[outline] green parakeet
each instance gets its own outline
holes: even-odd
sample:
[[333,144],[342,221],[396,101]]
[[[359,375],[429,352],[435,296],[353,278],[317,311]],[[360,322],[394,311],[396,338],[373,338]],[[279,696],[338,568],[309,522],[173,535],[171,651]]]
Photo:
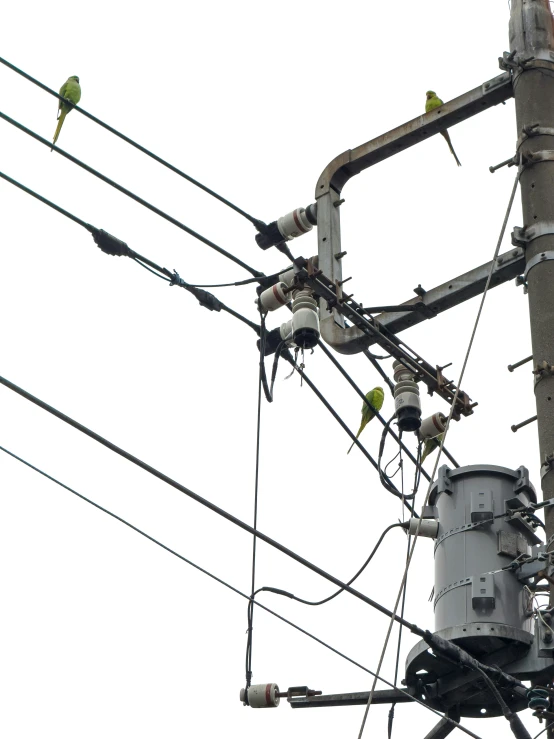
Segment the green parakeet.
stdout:
[[[376,387],[368,392],[365,396],[367,400],[375,410],[380,411],[383,405],[384,399],[384,392],[382,387]],[[373,418],[375,414],[365,402],[362,408],[362,419],[360,427],[356,436],[356,440],[358,438],[365,427]],[[354,442],[347,453],[348,454],[354,445]]]
[[427,456],[440,447],[440,445],[444,436],[444,432],[434,437],[426,439],[424,445],[423,453],[421,459],[421,464],[425,460]]
[[81,97],[81,89],[78,76],[72,76],[61,86],[59,93],[61,96],[67,99],[69,103],[59,99],[58,118],[58,122],[52,143],[55,144],[57,140],[66,116],[70,111],[74,105],[77,105]]
[[[438,97],[434,91],[427,91],[426,96],[425,112],[428,113],[443,105],[443,101]],[[454,157],[458,166],[461,166],[461,163],[458,158],[456,154],[452,145],[448,131],[442,131],[441,134],[446,140],[450,150]]]

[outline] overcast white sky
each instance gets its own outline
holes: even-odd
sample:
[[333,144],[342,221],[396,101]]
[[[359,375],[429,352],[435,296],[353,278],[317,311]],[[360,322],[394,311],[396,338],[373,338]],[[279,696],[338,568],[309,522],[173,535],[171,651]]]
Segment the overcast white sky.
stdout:
[[[35,3],[10,3],[2,11],[0,55],[57,90],[70,74],[81,76],[82,106],[267,222],[312,201],[317,178],[331,158],[422,113],[427,88],[448,100],[498,74],[497,58],[508,46],[507,0],[356,2],[156,2]],[[244,678],[246,602],[102,513],[3,454],[0,458],[0,546],[2,603],[0,732],[7,737],[242,737],[356,737],[364,708],[252,711],[238,701]],[[85,230],[0,180],[2,236],[0,280],[1,374],[243,519],[252,521],[258,362],[254,333],[228,315],[209,313],[183,290],[173,289],[129,261],[103,255]],[[458,169],[442,137],[434,137],[353,179],[344,190],[343,227],[344,269],[357,299],[366,304],[404,302],[419,282],[428,289],[491,259],[513,182],[513,169],[490,174],[488,167],[512,156],[517,135],[512,100],[453,128],[450,135],[463,166]],[[348,438],[308,388],[279,371],[274,404],[262,406],[259,528],[344,580],[357,570],[383,529],[402,515],[400,504],[381,487],[373,469],[356,449],[347,458]],[[251,537],[4,388],[0,386],[0,443],[241,589],[249,590]],[[538,488],[539,459],[535,426],[512,433],[509,426],[535,414],[530,365],[510,375],[505,366],[530,354],[527,297],[512,282],[490,292],[462,387],[480,404],[473,416],[453,425],[447,445],[461,464],[527,465]],[[249,276],[237,266],[2,121],[1,170],[87,221],[109,231],[137,251],[194,282],[229,282]],[[62,128],[59,145],[268,274],[287,265],[281,254],[258,249],[250,223],[73,111]],[[370,689],[369,676],[258,609],[255,617],[253,681],[308,686],[328,693]],[[264,602],[372,669],[376,665],[389,620],[346,594],[317,610],[265,593]],[[474,300],[402,335],[431,364],[453,363],[447,374],[457,379],[478,306]],[[57,100],[0,65],[1,110],[50,139],[55,129]],[[306,598],[323,598],[333,587],[261,543],[256,582],[286,589]],[[392,607],[402,574],[405,538],[395,529],[358,584],[365,593]],[[408,587],[407,618],[432,629],[433,544],[419,542]],[[307,358],[307,372],[355,430],[360,418],[360,400],[320,351]],[[394,734],[423,737],[437,719],[419,705],[398,706]],[[257,321],[251,286],[213,291],[231,306]],[[344,365],[366,391],[381,381],[364,356],[344,357]],[[365,736],[386,736],[388,706],[373,706]],[[483,737],[508,735],[503,719],[466,722]],[[314,231],[293,245],[293,252],[309,256],[318,250]],[[369,425],[363,442],[376,454],[382,427]],[[448,408],[442,400],[423,395],[424,415]],[[502,250],[508,250],[510,229],[522,223],[517,199]],[[392,679],[395,648],[391,648],[382,673]],[[267,319],[271,329],[289,316],[277,313]],[[406,634],[402,659],[416,641]],[[382,413],[393,414],[390,394]]]

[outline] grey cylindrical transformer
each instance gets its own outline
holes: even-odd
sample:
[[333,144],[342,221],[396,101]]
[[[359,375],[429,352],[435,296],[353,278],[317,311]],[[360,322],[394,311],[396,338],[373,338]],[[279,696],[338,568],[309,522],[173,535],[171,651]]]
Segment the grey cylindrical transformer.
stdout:
[[528,478],[528,472],[524,467],[514,470],[498,466],[483,465],[462,467],[452,470],[445,466],[441,467],[431,490],[430,503],[436,510],[439,526],[435,547],[435,632],[448,633],[447,638],[464,640],[468,637],[486,642],[492,636],[507,638],[512,641],[529,643],[533,622],[523,594],[523,585],[512,571],[498,571],[523,554],[531,554],[532,547],[540,541],[534,532],[534,527],[519,514],[508,518],[494,517],[536,501],[535,491]]

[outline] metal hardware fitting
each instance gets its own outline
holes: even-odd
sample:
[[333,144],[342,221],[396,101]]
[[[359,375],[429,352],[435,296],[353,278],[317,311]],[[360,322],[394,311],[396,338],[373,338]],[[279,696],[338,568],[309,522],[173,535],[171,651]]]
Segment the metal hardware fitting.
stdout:
[[516,155],[496,165],[489,167],[489,172],[493,173],[497,170],[505,166],[510,167],[519,164],[519,157],[516,153]]
[[512,425],[511,428],[512,432],[516,432],[521,428],[537,420],[537,415],[534,416],[518,424]]
[[513,372],[515,369],[532,360],[534,355],[530,355],[530,356],[511,365],[508,365],[507,368],[509,372]]
[[534,124],[525,126],[517,142],[517,151],[523,143],[530,138],[538,136],[554,136],[554,128],[541,126],[538,124]]
[[550,472],[554,470],[554,452],[553,452],[545,456],[545,460],[541,466],[541,480]]
[[551,250],[540,253],[534,256],[527,264],[525,270],[523,274],[523,279],[526,283],[530,270],[538,264],[543,262],[548,261],[554,260],[554,251]]
[[540,381],[546,377],[554,375],[554,366],[545,361],[538,363],[532,373],[535,375],[535,388]]
[[527,227],[514,227],[511,236],[513,246],[520,246],[524,248],[533,240],[542,236],[554,234],[554,222],[545,221],[543,222],[539,222]]
[[523,167],[527,169],[535,164],[542,162],[549,161],[554,161],[554,150],[540,150],[538,151],[526,151],[521,153],[521,159]]

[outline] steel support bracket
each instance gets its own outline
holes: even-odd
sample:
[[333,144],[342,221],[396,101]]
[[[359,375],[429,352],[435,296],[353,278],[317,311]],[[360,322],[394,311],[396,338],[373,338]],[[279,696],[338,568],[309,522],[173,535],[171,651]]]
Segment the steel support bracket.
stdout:
[[[525,270],[523,274],[523,279],[526,283],[527,277],[531,269],[537,265],[543,262],[554,260],[554,251],[550,250],[537,254],[529,260],[526,266]],[[543,232],[539,235],[545,235]]]
[[[554,222],[539,222],[527,227],[514,227],[511,235],[512,245],[524,248],[533,240],[542,236],[554,234]],[[529,265],[527,265],[526,272],[529,268]]]
[[453,492],[452,485],[450,478],[451,469],[446,465],[442,465],[438,471],[437,482],[436,497],[441,493],[446,493],[450,496]]
[[554,150],[543,150],[533,151],[527,150],[521,152],[521,163],[523,168],[528,169],[538,163],[549,161],[554,161]]
[[522,144],[530,138],[540,136],[554,136],[554,128],[541,126],[538,124],[530,124],[532,125],[525,126],[517,142],[517,148],[518,152]]

